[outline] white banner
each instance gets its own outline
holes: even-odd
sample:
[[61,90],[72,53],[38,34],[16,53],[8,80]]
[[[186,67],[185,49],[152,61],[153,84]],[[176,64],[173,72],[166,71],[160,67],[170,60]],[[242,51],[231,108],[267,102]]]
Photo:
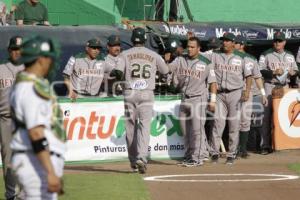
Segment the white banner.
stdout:
[[[66,161],[78,161],[101,160],[112,160],[127,159],[127,150],[125,137],[124,110],[124,105],[123,101],[105,101],[103,102],[89,102],[67,103],[60,103],[64,113],[64,124],[66,128],[68,141],[67,142],[68,150],[66,156]],[[149,156],[152,158],[162,158],[179,157],[183,156],[184,152],[183,138],[180,129],[178,118],[180,100],[163,100],[161,101],[156,101],[154,105],[154,112],[151,127],[151,133],[149,149]]]

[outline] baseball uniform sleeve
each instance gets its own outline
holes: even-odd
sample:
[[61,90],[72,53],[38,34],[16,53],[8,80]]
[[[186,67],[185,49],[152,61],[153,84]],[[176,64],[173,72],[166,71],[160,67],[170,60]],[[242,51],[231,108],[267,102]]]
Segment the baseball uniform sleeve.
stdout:
[[[25,94],[23,95],[30,96],[30,98],[25,98],[22,102],[22,108],[24,115],[24,121],[27,129],[31,129],[38,126],[49,126],[49,115],[51,116],[52,113],[50,104],[52,103],[38,96],[37,95],[32,86],[32,89]],[[34,104],[36,106],[31,106]]]
[[125,70],[126,63],[125,56],[124,54],[120,54],[120,55],[117,61],[117,66],[114,68],[117,70],[124,72]]
[[268,69],[267,66],[267,59],[265,55],[261,55],[259,59],[259,66],[260,70],[267,70]]
[[104,64],[104,73],[110,73],[114,68],[114,66],[108,62],[106,61],[102,63]]
[[158,71],[162,74],[167,74],[169,71],[169,69],[167,65],[161,56],[158,55],[156,61],[157,59],[156,63],[158,68]]
[[253,78],[257,79],[255,78],[261,78],[262,77],[261,73],[259,69],[259,66],[256,60],[253,60],[253,65],[252,72]]
[[207,79],[207,83],[209,84],[217,82],[215,73],[214,69],[213,64],[210,64],[207,66],[209,71]]
[[69,60],[65,67],[64,71],[63,69],[63,74],[67,76],[70,76],[72,73],[74,69],[75,63],[76,62],[75,57],[72,56]]
[[252,68],[246,65],[245,60],[246,59],[242,59],[243,73],[244,77],[247,77],[252,75]]
[[174,58],[176,59],[172,61],[174,62],[172,62],[169,64],[168,64],[170,71],[174,73],[175,72],[176,72],[180,65],[179,57],[176,57],[178,58]]

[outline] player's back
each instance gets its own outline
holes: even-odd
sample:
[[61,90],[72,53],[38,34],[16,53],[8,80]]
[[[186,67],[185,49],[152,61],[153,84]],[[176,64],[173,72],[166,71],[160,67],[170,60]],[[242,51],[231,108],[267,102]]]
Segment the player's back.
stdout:
[[145,89],[150,90],[155,90],[155,78],[157,70],[161,73],[164,74],[168,73],[168,68],[163,60],[160,55],[153,51],[145,47],[134,47],[121,53],[121,58],[124,63],[125,67],[124,71],[125,75],[125,81],[128,83],[126,87],[132,89],[136,89],[141,90]]

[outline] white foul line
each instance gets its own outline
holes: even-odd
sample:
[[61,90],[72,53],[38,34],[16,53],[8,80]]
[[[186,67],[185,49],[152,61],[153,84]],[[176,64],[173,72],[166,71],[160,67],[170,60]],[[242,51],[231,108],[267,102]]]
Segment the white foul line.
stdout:
[[[299,179],[299,176],[291,175],[268,174],[183,174],[181,175],[169,175],[157,176],[145,177],[144,180],[147,181],[168,182],[254,182],[273,181],[277,181],[290,180]],[[219,176],[229,176],[227,177],[245,176],[272,177],[274,178],[255,178],[251,179],[247,178],[248,179],[213,179],[209,180],[185,179],[187,180],[181,179],[169,179],[167,178],[182,177],[216,177]]]

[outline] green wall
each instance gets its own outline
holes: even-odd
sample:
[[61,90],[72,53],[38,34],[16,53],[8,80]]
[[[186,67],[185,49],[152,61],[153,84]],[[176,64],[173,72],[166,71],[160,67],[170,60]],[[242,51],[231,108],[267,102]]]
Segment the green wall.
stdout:
[[[195,21],[207,22],[220,21],[238,21],[264,23],[300,23],[300,17],[299,11],[300,7],[300,0],[217,0],[188,0],[189,6],[194,17]],[[51,24],[72,25],[101,24],[111,24],[120,23],[122,13],[122,17],[136,20],[140,20],[144,19],[144,1],[148,4],[153,4],[154,0],[40,0],[49,8],[49,15]],[[153,16],[154,8],[148,8],[146,10],[146,16]],[[182,14],[186,23],[188,21],[186,14],[185,9],[182,9]],[[22,0],[4,0],[9,6],[11,2],[15,3]],[[166,5],[169,5],[169,0],[165,0]],[[169,8],[165,6],[166,14]]]

